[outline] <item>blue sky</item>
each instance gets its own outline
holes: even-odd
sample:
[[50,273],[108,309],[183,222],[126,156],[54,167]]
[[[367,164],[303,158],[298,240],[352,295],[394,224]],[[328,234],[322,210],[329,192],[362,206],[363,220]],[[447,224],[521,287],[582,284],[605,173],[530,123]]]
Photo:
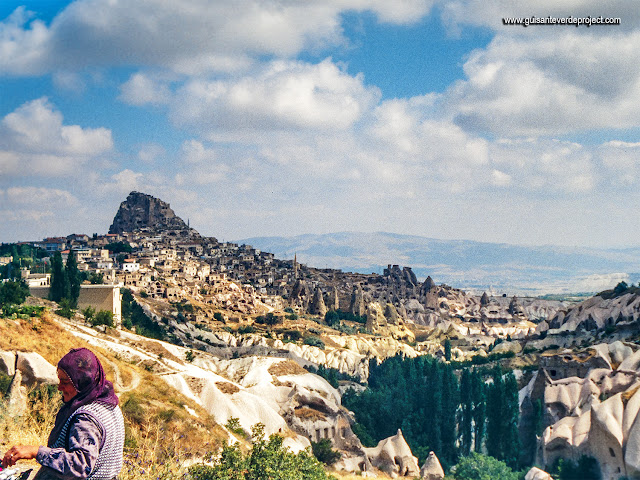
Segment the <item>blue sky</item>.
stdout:
[[[161,197],[203,234],[229,240],[245,237],[345,231],[384,231],[433,237],[533,245],[627,246],[639,244],[640,224],[634,213],[639,204],[640,142],[640,14],[630,1],[575,0],[569,7],[550,0],[531,2],[464,0],[332,0],[286,1],[140,0],[133,3],[112,0],[18,1],[0,1],[0,214],[3,218],[0,241],[31,240],[57,234],[106,232],[119,205],[133,189]],[[502,16],[618,16],[621,25],[515,27],[502,25]]]

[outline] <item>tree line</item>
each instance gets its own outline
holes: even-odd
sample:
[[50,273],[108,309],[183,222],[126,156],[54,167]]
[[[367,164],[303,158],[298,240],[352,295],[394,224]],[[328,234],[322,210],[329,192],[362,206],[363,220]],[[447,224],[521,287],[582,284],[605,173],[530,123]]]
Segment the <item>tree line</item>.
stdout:
[[464,368],[456,372],[452,366],[429,356],[420,356],[413,359],[394,356],[379,364],[373,359],[369,366],[369,384],[366,390],[360,393],[349,391],[343,397],[344,406],[355,413],[356,423],[353,428],[365,446],[374,446],[381,440],[395,434],[399,427],[413,452],[423,463],[430,451],[434,451],[445,468],[454,465],[461,456],[468,456],[472,451],[485,453],[504,462],[511,468],[518,468],[520,445],[518,433],[519,408],[517,383],[512,371],[503,372],[497,363],[491,370],[484,370]]

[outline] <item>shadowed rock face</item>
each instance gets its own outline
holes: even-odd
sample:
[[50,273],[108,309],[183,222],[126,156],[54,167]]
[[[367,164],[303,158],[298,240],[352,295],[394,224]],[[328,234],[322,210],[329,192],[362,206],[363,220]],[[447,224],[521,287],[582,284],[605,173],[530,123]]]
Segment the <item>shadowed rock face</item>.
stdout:
[[125,201],[121,203],[118,211],[109,230],[109,234],[119,234],[125,232],[131,232],[145,228],[149,228],[155,230],[162,230],[166,229],[177,230],[188,230],[189,228],[185,222],[175,214],[168,203],[149,195],[134,191],[130,193]]

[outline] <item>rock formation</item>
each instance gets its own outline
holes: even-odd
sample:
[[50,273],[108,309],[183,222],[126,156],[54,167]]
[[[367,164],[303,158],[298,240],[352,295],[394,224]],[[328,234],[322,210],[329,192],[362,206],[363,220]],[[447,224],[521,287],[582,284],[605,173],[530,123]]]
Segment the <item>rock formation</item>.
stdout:
[[[554,363],[552,358],[542,357],[544,366],[521,393],[521,408],[523,412],[529,410],[524,406],[537,397],[543,400],[545,429],[541,441],[541,464],[551,466],[557,458],[579,459],[583,454],[595,458],[600,466],[603,480],[616,480],[622,477],[640,478],[640,423],[636,422],[640,407],[640,350],[636,351],[620,342],[610,344],[598,344],[582,353],[563,352]],[[550,375],[560,376],[556,381]]]
[[121,203],[118,211],[109,230],[109,234],[120,234],[124,232],[131,232],[146,228],[156,231],[159,230],[189,230],[188,226],[180,217],[176,216],[174,212],[168,204],[159,199],[149,195],[134,191],[130,193],[125,201]]
[[324,302],[322,291],[320,287],[316,287],[313,297],[309,305],[309,312],[316,315],[323,316],[327,313],[327,308]]
[[579,329],[588,330],[594,330],[603,329],[609,326],[632,324],[640,319],[640,293],[629,292],[609,298],[601,295],[594,296],[567,310],[558,312],[550,322],[550,327],[561,332],[566,331],[572,332]]
[[364,449],[373,466],[392,476],[418,476],[420,472],[416,457],[414,457],[399,428],[396,435],[380,441],[376,447]]
[[349,311],[354,315],[363,316],[365,313],[365,305],[362,287],[359,283],[358,285],[354,285],[352,294],[351,299]]
[[440,463],[437,457],[432,450],[427,457],[423,465],[420,470],[420,478],[426,480],[440,480],[444,479],[444,472]]
[[553,480],[553,477],[548,473],[536,467],[532,467],[525,476],[525,480]]

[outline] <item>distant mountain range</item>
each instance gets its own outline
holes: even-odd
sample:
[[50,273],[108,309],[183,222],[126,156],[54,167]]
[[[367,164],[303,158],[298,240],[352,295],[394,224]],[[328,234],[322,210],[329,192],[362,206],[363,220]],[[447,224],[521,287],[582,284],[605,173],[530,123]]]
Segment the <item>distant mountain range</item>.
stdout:
[[490,291],[495,294],[540,295],[548,294],[591,293],[614,287],[620,280],[629,283],[640,281],[640,247],[620,249],[606,249],[548,246],[532,247],[461,240],[442,240],[424,237],[380,232],[373,233],[342,232],[322,235],[309,234],[292,237],[256,237],[236,240],[275,254],[278,258],[291,259],[296,255],[299,262],[317,268],[332,268],[361,273],[381,273],[388,263],[411,267],[419,279],[423,280],[429,275],[438,283],[443,283],[469,291]]

